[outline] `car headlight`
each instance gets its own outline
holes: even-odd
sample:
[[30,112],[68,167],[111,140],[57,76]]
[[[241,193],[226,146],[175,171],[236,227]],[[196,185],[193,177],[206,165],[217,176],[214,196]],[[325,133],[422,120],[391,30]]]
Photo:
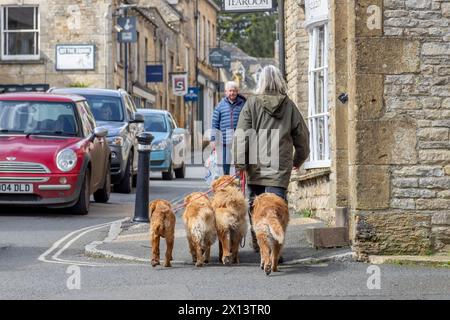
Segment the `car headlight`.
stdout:
[[107,141],[109,145],[114,146],[123,146],[124,142],[124,141],[123,137],[119,136],[117,136],[113,137],[107,138]]
[[172,138],[173,138],[174,143],[177,144],[183,141],[184,139],[184,135],[182,134],[174,134]]
[[77,160],[77,156],[75,152],[71,149],[64,149],[57,154],[56,162],[58,169],[64,172],[67,172],[71,170],[76,166]]
[[162,141],[152,144],[151,149],[153,151],[157,151],[166,149],[168,145],[167,140],[162,140]]

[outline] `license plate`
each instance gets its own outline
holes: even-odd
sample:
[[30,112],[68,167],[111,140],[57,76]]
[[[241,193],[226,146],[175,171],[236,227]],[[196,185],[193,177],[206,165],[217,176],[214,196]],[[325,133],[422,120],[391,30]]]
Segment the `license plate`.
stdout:
[[0,183],[0,193],[33,193],[33,184],[29,184],[9,183]]

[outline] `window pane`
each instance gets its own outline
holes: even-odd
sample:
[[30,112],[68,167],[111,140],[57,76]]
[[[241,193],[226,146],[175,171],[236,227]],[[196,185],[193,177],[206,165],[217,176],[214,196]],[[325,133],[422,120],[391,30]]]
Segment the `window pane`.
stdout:
[[318,139],[317,143],[318,149],[318,155],[319,159],[317,160],[325,160],[325,127],[324,118],[322,117],[317,119],[317,127]]
[[37,28],[38,27],[33,25],[34,21],[34,13],[35,7],[26,7],[18,8],[12,7],[10,8],[6,8],[8,18],[7,25],[7,30],[24,30],[22,29],[28,30]]
[[315,109],[312,114],[318,114],[323,112],[324,108],[324,103],[323,99],[324,95],[324,70],[317,72],[313,72],[314,78],[314,93],[315,105]]
[[35,32],[11,32],[7,34],[8,51],[7,54],[12,55],[34,55],[37,51],[35,45]]
[[319,68],[324,66],[325,64],[324,57],[325,59],[325,54],[324,50],[325,50],[324,46],[325,40],[325,31],[324,26],[318,28],[318,35],[316,47],[317,53],[316,51],[315,68]]

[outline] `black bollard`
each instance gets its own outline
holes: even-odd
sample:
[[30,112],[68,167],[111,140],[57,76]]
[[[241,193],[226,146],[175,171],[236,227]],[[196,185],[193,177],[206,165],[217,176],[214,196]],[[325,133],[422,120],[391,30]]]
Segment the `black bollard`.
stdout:
[[148,209],[149,201],[149,179],[150,161],[151,143],[155,137],[153,135],[147,132],[143,132],[137,137],[139,145],[138,148],[138,168],[137,181],[135,203],[135,211],[134,215],[133,222],[148,223],[149,221]]

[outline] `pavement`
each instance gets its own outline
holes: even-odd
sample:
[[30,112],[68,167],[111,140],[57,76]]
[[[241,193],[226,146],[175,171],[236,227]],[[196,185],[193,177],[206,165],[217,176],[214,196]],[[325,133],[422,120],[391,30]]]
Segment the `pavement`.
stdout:
[[[151,248],[150,244],[149,223],[134,223],[130,217],[126,220],[112,225],[106,238],[102,241],[95,241],[85,246],[85,254],[91,257],[104,258],[123,260],[139,263],[150,263]],[[309,227],[324,227],[324,223],[318,220],[301,217],[292,213],[286,234],[286,239],[283,251],[284,265],[318,263],[328,261],[338,261],[353,260],[353,255],[349,247],[325,249],[317,249],[310,247],[306,240],[305,230]],[[172,265],[193,265],[188,246],[184,224],[181,218],[182,210],[176,212],[175,246],[174,244]],[[252,265],[259,266],[260,260],[259,253],[254,253],[250,246],[251,238],[249,230],[245,238],[245,243],[241,243],[239,254],[241,265]],[[218,256],[218,241],[212,246],[210,265],[219,265]],[[161,259],[163,259],[166,247],[165,240],[162,239],[160,245]]]

